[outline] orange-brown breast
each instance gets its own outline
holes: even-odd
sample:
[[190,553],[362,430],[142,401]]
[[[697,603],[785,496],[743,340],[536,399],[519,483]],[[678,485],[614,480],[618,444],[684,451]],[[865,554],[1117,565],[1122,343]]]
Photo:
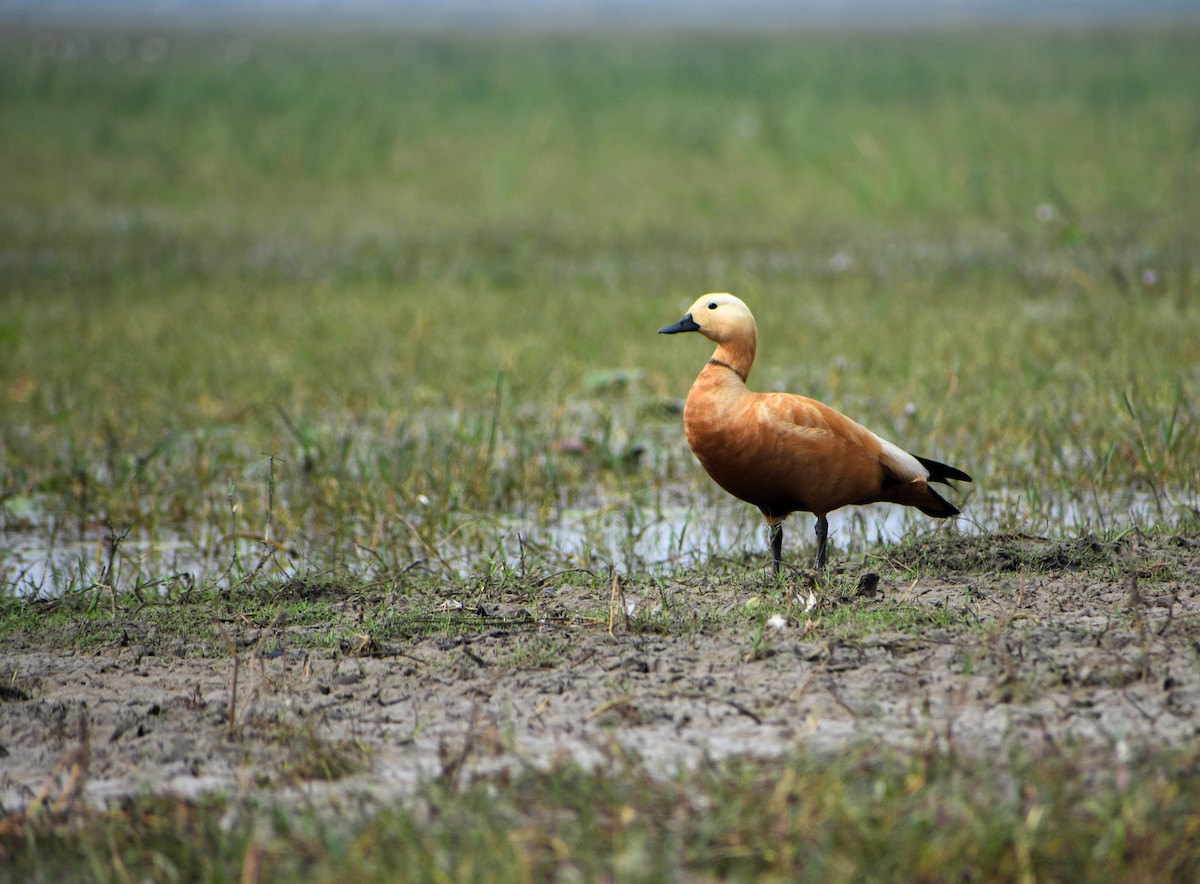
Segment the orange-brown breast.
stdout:
[[895,499],[896,492],[907,498],[925,491],[924,476],[897,476],[879,439],[860,425],[831,408],[809,398],[791,394],[750,392],[733,371],[721,366],[708,365],[690,389],[683,418],[690,447],[711,477],[730,494],[757,506],[770,518],[780,518],[794,511],[807,511],[822,515],[845,505]]

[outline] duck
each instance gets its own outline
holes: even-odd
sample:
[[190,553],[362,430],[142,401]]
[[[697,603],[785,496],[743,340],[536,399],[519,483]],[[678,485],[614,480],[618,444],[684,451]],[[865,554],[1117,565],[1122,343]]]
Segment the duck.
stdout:
[[960,469],[908,452],[827,405],[806,396],[780,392],[753,392],[746,386],[757,350],[757,324],[745,302],[727,292],[700,296],[680,321],[659,329],[659,334],[699,333],[718,345],[688,391],[683,413],[685,435],[692,452],[711,478],[728,493],[759,508],[769,527],[773,574],[778,575],[782,564],[782,523],[794,511],[815,515],[816,571],[822,573],[827,562],[828,513],[843,507],[883,502],[912,507],[933,518],[944,519],[959,515],[961,511],[932,488],[930,483],[972,482],[971,477]]

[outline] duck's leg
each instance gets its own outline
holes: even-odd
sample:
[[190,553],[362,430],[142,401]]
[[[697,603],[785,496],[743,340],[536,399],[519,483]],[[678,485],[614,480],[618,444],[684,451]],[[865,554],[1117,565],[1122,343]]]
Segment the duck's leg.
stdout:
[[826,562],[826,547],[828,532],[828,522],[825,514],[817,517],[815,528],[815,532],[817,539],[817,553],[816,567],[819,572],[824,569]]
[[770,541],[772,556],[772,562],[773,574],[777,576],[779,573],[781,565],[782,543],[782,522],[769,522],[770,530]]

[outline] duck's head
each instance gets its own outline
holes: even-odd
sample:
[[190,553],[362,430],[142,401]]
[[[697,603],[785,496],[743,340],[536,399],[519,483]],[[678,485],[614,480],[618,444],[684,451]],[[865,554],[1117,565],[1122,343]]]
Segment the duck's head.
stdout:
[[742,343],[753,343],[756,339],[756,324],[754,318],[746,304],[738,298],[728,293],[714,293],[705,295],[697,299],[683,318],[674,324],[660,329],[659,334],[674,334],[682,332],[698,332],[719,344]]

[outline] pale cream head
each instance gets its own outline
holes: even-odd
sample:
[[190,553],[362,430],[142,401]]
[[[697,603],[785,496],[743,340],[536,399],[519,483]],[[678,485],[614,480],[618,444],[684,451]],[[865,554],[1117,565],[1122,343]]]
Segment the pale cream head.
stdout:
[[743,301],[732,294],[724,293],[712,293],[704,295],[695,301],[688,312],[701,334],[719,344],[748,340],[752,341],[756,340],[756,324],[752,313]]

